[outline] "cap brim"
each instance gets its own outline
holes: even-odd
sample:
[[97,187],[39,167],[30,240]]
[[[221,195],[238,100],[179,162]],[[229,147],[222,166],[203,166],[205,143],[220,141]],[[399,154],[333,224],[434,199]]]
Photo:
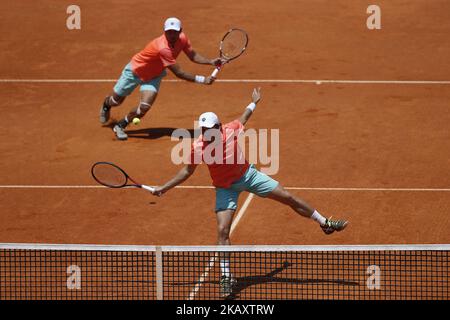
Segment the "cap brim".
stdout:
[[167,27],[169,28],[165,28],[164,31],[174,30],[175,31],[179,32],[181,29],[182,28]]
[[214,127],[216,125],[213,123],[211,124],[200,124],[200,127],[209,128],[209,129]]

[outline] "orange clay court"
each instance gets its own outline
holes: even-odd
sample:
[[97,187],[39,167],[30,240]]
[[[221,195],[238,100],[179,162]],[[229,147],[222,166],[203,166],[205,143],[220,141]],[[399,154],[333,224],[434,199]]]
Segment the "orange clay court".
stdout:
[[[232,244],[332,245],[347,244],[450,244],[450,111],[450,66],[447,61],[450,54],[450,2],[445,0],[377,1],[382,11],[382,29],[367,30],[367,1],[351,0],[327,1],[300,0],[228,2],[228,6],[218,1],[76,1],[81,9],[81,30],[67,30],[65,23],[69,1],[11,1],[3,5],[0,78],[2,124],[0,128],[0,243],[21,243],[187,245],[213,245],[216,241],[216,222],[214,214],[214,193],[206,165],[201,165],[188,182],[159,198],[141,190],[98,188],[90,174],[90,166],[97,161],[109,161],[118,164],[139,181],[151,185],[163,184],[181,168],[171,163],[171,149],[178,141],[171,141],[170,133],[177,128],[192,128],[197,115],[212,110],[225,122],[237,119],[250,101],[252,88],[262,87],[262,99],[246,128],[280,129],[280,170],[274,177],[293,193],[315,206],[324,215],[348,219],[351,225],[344,231],[327,237],[314,222],[297,216],[291,209],[273,201],[241,193],[237,212],[247,203],[231,236]],[[98,123],[98,111],[104,97],[110,92],[122,69],[132,56],[161,33],[163,20],[170,16],[179,17],[195,49],[210,58],[218,56],[218,43],[225,31],[232,27],[244,28],[250,36],[249,47],[242,57],[226,66],[212,87],[176,80],[172,73],[163,80],[158,98],[140,125],[128,127],[129,140],[117,141],[111,129]],[[112,117],[118,120],[138,103],[140,91],[136,90],[121,106],[112,110]],[[212,67],[193,64],[181,53],[178,62],[187,72],[206,75],[211,74]],[[300,80],[322,80],[321,84]]]

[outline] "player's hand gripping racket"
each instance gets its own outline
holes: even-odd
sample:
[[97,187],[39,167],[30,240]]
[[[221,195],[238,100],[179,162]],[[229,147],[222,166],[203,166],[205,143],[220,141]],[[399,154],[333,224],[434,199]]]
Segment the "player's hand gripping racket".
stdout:
[[231,29],[225,34],[220,43],[219,50],[221,59],[225,61],[216,67],[214,71],[212,72],[211,77],[215,78],[223,66],[225,64],[237,58],[243,54],[247,47],[249,39],[247,34],[244,30],[236,28]]
[[98,162],[93,165],[91,169],[91,173],[93,177],[98,183],[107,187],[113,188],[134,187],[138,188],[142,188],[149,191],[153,193],[155,189],[149,186],[140,184],[135,181],[122,169],[116,165],[108,162]]

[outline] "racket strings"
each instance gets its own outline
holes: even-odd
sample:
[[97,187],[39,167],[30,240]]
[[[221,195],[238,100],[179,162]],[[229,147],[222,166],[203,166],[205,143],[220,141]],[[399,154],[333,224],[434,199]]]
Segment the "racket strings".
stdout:
[[97,181],[104,185],[112,187],[121,187],[126,185],[127,181],[127,176],[119,169],[112,165],[106,164],[98,164],[93,168],[92,172]]
[[221,52],[224,58],[228,59],[232,59],[238,56],[245,50],[248,40],[247,36],[244,31],[238,30],[233,30],[226,35],[221,44]]

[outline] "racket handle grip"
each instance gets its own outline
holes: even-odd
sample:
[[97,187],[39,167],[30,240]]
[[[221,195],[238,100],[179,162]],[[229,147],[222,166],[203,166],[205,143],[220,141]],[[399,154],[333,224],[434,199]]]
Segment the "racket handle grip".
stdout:
[[142,185],[141,187],[146,190],[153,193],[155,190],[155,188],[145,185]]
[[212,71],[211,77],[216,78],[217,75],[220,70],[219,66],[218,68],[217,66],[213,72]]

